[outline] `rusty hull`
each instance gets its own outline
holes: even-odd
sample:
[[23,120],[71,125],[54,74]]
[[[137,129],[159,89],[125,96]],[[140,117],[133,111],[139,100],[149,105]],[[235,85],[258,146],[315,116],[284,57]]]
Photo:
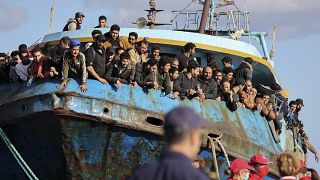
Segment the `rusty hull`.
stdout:
[[[208,134],[217,134],[222,133],[222,141],[229,155],[233,157],[241,157],[247,160],[254,154],[261,152],[273,161],[280,152],[293,150],[293,141],[291,132],[284,127],[280,143],[276,143],[273,137],[268,124],[265,119],[261,117],[259,113],[240,107],[236,112],[232,112],[227,109],[224,103],[211,100],[201,103],[195,100],[173,100],[162,95],[160,91],[152,90],[146,91],[138,87],[124,85],[122,89],[118,89],[114,86],[104,85],[94,80],[88,80],[88,92],[83,93],[78,90],[78,82],[74,80],[69,80],[67,87],[63,90],[56,89],[57,81],[43,82],[37,82],[27,88],[24,83],[15,83],[0,87],[0,112],[2,116],[0,124],[4,126],[13,142],[32,165],[36,173],[43,177],[47,177],[48,173],[54,173],[68,179],[121,179],[130,174],[135,169],[147,162],[154,160],[164,146],[164,142],[161,140],[163,115],[174,107],[182,105],[192,107],[206,119],[211,122],[211,128],[207,130]],[[38,157],[42,157],[43,164],[50,164],[49,160],[45,160],[44,154],[48,153],[48,146],[42,149],[31,147],[25,148],[23,140],[34,143],[51,143],[50,138],[56,139],[54,145],[47,145],[57,148],[50,151],[60,162],[51,163],[57,165],[61,168],[46,169],[36,164]],[[211,166],[210,149],[205,138],[203,144],[203,150],[200,154],[206,157],[206,162]],[[39,136],[46,136],[48,141],[34,142]],[[32,133],[38,131],[38,123],[46,129],[37,134]],[[227,166],[220,153],[220,163],[221,167]],[[47,121],[56,125],[51,128],[46,126]],[[28,134],[20,133],[21,129]],[[219,169],[223,175],[224,169]],[[275,173],[274,165],[271,170]]]

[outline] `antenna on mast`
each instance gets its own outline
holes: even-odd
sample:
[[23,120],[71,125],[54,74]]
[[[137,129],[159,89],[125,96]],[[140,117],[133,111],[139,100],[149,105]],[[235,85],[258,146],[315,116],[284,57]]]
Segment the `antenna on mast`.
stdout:
[[277,26],[277,22],[274,22],[273,26],[272,39],[272,48],[269,55],[271,60],[273,59],[275,51],[275,44],[276,36]]
[[52,22],[53,24],[54,14],[56,5],[56,1],[58,0],[54,0],[54,4],[52,8],[50,10],[50,19],[49,23],[48,32],[49,34],[51,32]]

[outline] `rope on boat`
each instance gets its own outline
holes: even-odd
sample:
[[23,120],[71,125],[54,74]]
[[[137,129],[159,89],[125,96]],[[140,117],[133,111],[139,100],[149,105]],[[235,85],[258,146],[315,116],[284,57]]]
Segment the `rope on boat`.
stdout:
[[230,162],[228,156],[228,154],[227,154],[225,149],[221,141],[220,142],[221,135],[218,137],[217,138],[208,136],[209,142],[210,140],[212,154],[213,158],[213,162],[215,167],[215,169],[218,179],[220,179],[219,170],[217,160],[216,153],[215,142],[217,142],[223,153],[228,165],[229,168],[230,166]]
[[14,146],[10,141],[9,139],[4,132],[0,126],[0,135],[8,148],[20,166],[26,174],[30,180],[38,180],[37,176],[35,175],[31,169],[24,160]]

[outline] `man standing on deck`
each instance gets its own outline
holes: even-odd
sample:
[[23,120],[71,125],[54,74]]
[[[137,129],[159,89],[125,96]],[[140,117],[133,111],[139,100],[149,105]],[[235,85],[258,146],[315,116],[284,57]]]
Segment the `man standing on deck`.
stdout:
[[84,13],[80,12],[78,12],[75,14],[75,18],[70,18],[67,23],[63,29],[63,31],[81,30],[79,29],[81,29],[81,25],[85,16]]
[[86,69],[85,56],[84,54],[80,52],[80,41],[78,40],[71,40],[70,45],[70,51],[66,52],[63,59],[62,76],[62,82],[56,87],[59,88],[66,87],[68,80],[68,78],[72,78],[81,79],[81,84],[79,87],[80,91],[86,92],[87,90],[86,84],[87,74]]
[[193,57],[194,53],[195,55],[196,48],[195,44],[194,44],[190,42],[188,43],[184,46],[184,52],[176,56],[176,57],[179,61],[179,71],[185,71],[189,63],[189,61],[193,61],[194,60]]
[[107,23],[107,17],[103,15],[101,15],[98,20],[99,25],[94,28],[108,28]]
[[200,149],[201,143],[201,138],[203,134],[202,127],[209,127],[209,123],[201,118],[195,113],[193,109],[186,107],[179,107],[175,108],[165,115],[164,122],[164,135],[165,139],[168,144],[168,148],[160,155],[159,161],[152,165],[146,165],[134,173],[128,180],[142,180],[146,179],[159,180],[205,180],[209,179],[205,174],[198,169],[192,167],[192,161],[197,155]]

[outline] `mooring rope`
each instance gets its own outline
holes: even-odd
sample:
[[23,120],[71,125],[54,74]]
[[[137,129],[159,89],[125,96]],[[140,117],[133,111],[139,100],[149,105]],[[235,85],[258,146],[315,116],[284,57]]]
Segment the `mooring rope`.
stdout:
[[24,160],[14,146],[10,141],[9,139],[4,132],[0,126],[0,135],[8,148],[20,166],[26,174],[30,180],[38,180],[37,176],[35,175],[31,169]]

